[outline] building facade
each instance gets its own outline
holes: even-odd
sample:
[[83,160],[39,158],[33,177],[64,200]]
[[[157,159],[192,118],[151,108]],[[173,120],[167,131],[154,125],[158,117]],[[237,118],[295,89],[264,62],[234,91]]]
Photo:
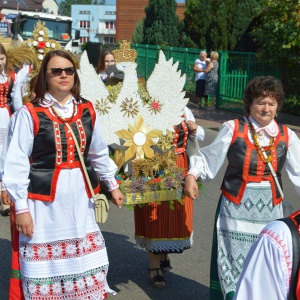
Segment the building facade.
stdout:
[[71,15],[73,20],[73,28],[80,30],[80,38],[79,45],[88,42],[94,42],[104,44],[112,44],[116,42],[116,5],[100,5],[72,5],[71,11]]

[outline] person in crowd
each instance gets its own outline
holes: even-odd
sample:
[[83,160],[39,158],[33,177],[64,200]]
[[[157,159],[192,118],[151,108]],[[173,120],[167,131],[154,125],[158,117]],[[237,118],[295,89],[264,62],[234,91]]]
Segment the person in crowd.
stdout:
[[[234,300],[266,300],[266,294],[268,299],[277,300],[300,299],[299,270],[299,261],[295,270],[296,277],[292,278],[292,265],[294,268],[293,245],[293,236],[289,227],[286,223],[279,220],[268,223],[260,234],[258,238],[252,246],[245,260],[243,270],[238,282]],[[297,234],[296,238],[299,245],[299,232],[300,211],[297,211],[288,217],[293,221],[291,226],[295,226]],[[291,294],[295,296],[290,299]]]
[[96,72],[103,81],[105,82],[108,76],[109,75],[105,72],[108,66],[116,64],[115,63],[115,59],[113,53],[113,51],[109,49],[106,49],[101,51],[98,61],[98,66],[97,64]]
[[[185,250],[190,248],[192,244],[193,224],[193,200],[185,196],[183,199],[183,205],[176,201],[174,204],[174,210],[171,210],[167,202],[167,200],[160,203],[162,204],[152,203],[142,206],[135,206],[134,214],[135,226],[135,236],[137,247],[147,250],[149,262],[150,282],[154,288],[164,288],[166,284],[162,273],[169,271],[172,268],[170,262],[169,253],[181,253]],[[176,150],[178,167],[188,169],[188,158],[186,154],[186,142],[188,134],[195,135],[198,142],[203,140],[205,135],[203,128],[195,123],[195,119],[190,109],[186,107],[184,116],[185,120],[180,125],[175,126],[174,143]]]
[[208,107],[208,97],[204,94],[205,90],[206,76],[205,70],[207,66],[206,62],[207,56],[207,52],[205,51],[201,51],[198,58],[195,60],[194,67],[196,86],[196,97],[198,101],[199,108],[202,108],[202,99],[204,99],[204,108]]
[[284,91],[280,81],[271,76],[259,76],[251,80],[246,87],[244,93],[244,103],[245,117],[224,122],[214,141],[209,145],[200,149],[198,155],[192,156],[190,160],[190,168],[185,180],[185,194],[194,200],[198,195],[197,179],[207,181],[215,178],[227,155],[228,164],[221,187],[221,194],[216,214],[211,261],[211,286],[210,299],[232,299],[242,269],[243,263],[251,245],[256,239],[260,231],[267,223],[283,216],[281,172],[284,165],[291,181],[300,195],[300,141],[295,132],[275,120],[276,115],[284,100]]
[[[15,89],[16,75],[13,69],[13,66],[9,63],[7,54],[6,50],[0,42],[0,153],[1,153],[7,129],[8,124],[11,116],[13,112],[22,106],[22,98],[15,93]],[[9,215],[10,211],[10,206],[5,204],[1,200],[1,215],[5,216]]]
[[209,96],[211,103],[211,107],[214,108],[215,106],[215,97],[217,92],[218,76],[219,63],[218,62],[219,55],[217,51],[212,51],[210,54],[210,59],[206,60],[207,66],[205,70],[204,71],[206,74],[206,79],[205,90],[204,94],[205,94],[207,98]]
[[53,297],[57,299],[81,299],[86,298],[105,299],[112,291],[107,284],[108,260],[104,239],[95,220],[94,206],[81,166],[73,138],[65,123],[69,123],[74,132],[83,154],[88,174],[95,193],[99,192],[99,179],[104,182],[111,194],[113,203],[120,207],[124,198],[114,177],[117,167],[109,157],[107,147],[101,135],[101,130],[94,107],[91,102],[80,97],[80,84],[74,61],[68,52],[61,50],[48,52],[44,58],[34,86],[35,99],[27,103],[12,116],[2,153],[0,167],[3,171],[2,178],[8,194],[15,207],[15,226],[19,233],[20,274],[15,274],[21,278],[23,293],[22,297],[29,299]]

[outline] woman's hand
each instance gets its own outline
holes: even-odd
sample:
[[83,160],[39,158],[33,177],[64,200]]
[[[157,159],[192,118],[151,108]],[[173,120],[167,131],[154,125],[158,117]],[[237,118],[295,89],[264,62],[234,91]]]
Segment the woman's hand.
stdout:
[[6,205],[10,205],[11,201],[11,199],[10,199],[8,194],[6,190],[2,190],[4,191],[1,191],[1,197],[2,203]]
[[121,208],[121,206],[125,198],[124,194],[119,190],[121,189],[116,189],[112,191],[111,192],[112,197],[112,201],[117,207]]
[[197,181],[196,183],[196,178],[192,175],[186,175],[185,180],[184,190],[184,194],[188,196],[189,197],[194,200],[199,195]]
[[19,232],[27,237],[31,238],[33,236],[33,232],[34,226],[32,218],[30,213],[28,211],[27,213],[17,214],[16,217],[16,227]]
[[198,126],[196,123],[190,120],[187,122],[188,128],[189,129],[191,134],[194,135],[196,135],[197,130]]

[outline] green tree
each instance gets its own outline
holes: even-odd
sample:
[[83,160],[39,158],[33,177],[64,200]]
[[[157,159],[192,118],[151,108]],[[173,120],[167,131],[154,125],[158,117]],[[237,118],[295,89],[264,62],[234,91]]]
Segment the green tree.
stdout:
[[257,26],[255,26],[252,32],[253,36],[255,37],[260,48],[260,52],[266,56],[276,60],[283,57],[292,60],[299,60],[300,50],[300,0],[282,0],[278,1],[270,0],[264,0],[262,8],[259,15],[259,20]]
[[185,15],[184,22],[184,35],[192,40],[198,48],[202,49],[206,49],[207,45],[207,41],[206,39],[211,21],[211,1],[190,0],[186,2],[186,7],[184,15]]
[[176,13],[177,8],[177,4],[175,0],[149,0],[149,4],[146,6],[145,11],[146,15],[144,21],[144,38],[143,43],[147,44],[176,46],[178,45],[179,37],[178,27],[179,25],[179,19]]
[[[278,1],[270,0],[264,0],[263,5],[256,24],[252,31],[252,33],[255,38],[259,48],[259,51],[263,59],[282,65],[282,81],[285,87],[286,95],[289,99],[288,101],[296,101],[299,108],[300,94],[300,87],[299,83],[300,79],[300,75],[299,71],[300,67],[300,0],[282,0]],[[294,103],[290,106],[294,109]],[[290,100],[294,97],[295,100]]]
[[209,50],[233,50],[240,38],[244,34],[252,20],[257,13],[259,0],[209,0],[205,1],[199,0],[188,0],[186,3],[186,8],[184,22],[184,33],[191,38],[198,47],[202,49],[205,48]]
[[141,20],[137,22],[136,27],[133,33],[131,41],[132,43],[139,44],[143,43],[143,29],[144,19],[141,19]]

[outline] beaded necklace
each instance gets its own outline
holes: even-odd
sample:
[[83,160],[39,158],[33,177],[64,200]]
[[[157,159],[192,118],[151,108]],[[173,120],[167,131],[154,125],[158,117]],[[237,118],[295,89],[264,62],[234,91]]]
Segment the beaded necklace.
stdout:
[[56,110],[55,110],[53,106],[51,106],[51,109],[53,113],[56,117],[56,118],[60,120],[61,122],[66,123],[70,122],[74,116],[76,111],[75,107],[75,103],[73,101],[73,111],[72,116],[68,118],[64,118],[58,114]]
[[264,155],[264,150],[260,145],[258,141],[258,136],[253,127],[252,123],[250,122],[249,121],[249,126],[251,134],[252,134],[253,141],[254,147],[255,145],[256,150],[259,155],[261,159],[264,163],[268,163],[272,161],[272,157],[274,150],[274,141],[275,141],[274,137],[271,137],[269,143],[269,149],[270,153],[269,153],[266,158]]

